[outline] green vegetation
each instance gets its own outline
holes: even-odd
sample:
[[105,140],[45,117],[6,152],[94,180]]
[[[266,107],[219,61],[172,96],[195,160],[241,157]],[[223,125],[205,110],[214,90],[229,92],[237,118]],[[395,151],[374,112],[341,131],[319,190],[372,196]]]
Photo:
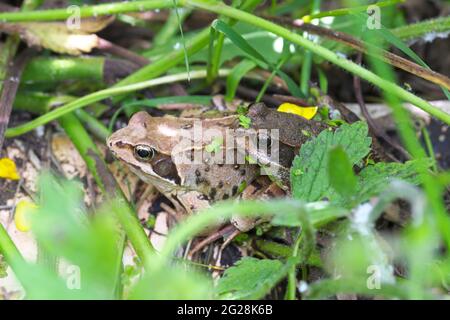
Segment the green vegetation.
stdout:
[[[403,107],[403,103],[411,103],[443,123],[450,125],[450,115],[399,83],[391,65],[377,58],[385,50],[396,48],[415,64],[430,69],[405,41],[439,33],[449,35],[450,29],[449,16],[407,25],[399,11],[377,31],[366,28],[368,0],[358,6],[347,0],[343,9],[320,12],[321,1],[285,1],[268,6],[257,0],[232,1],[230,5],[214,0],[152,0],[81,6],[81,18],[114,15],[148,28],[151,24],[157,30],[152,47],[131,53],[151,63],[142,64],[127,76],[111,85],[104,73],[109,58],[99,55],[72,57],[54,54],[47,48],[31,59],[22,73],[12,112],[33,114],[33,119],[9,127],[4,134],[7,139],[17,139],[39,127],[57,121],[80,154],[102,197],[101,203],[86,208],[81,181],[63,179],[50,172],[43,173],[39,180],[37,212],[32,215],[32,231],[39,245],[39,252],[74,266],[63,276],[50,261],[29,262],[24,259],[4,227],[0,223],[0,278],[4,276],[9,265],[24,289],[28,299],[264,299],[286,278],[282,299],[326,299],[342,293],[393,299],[448,299],[450,280],[450,217],[444,201],[450,182],[450,172],[442,170],[437,165],[429,135],[425,135],[427,152],[418,139],[410,113]],[[308,132],[298,132],[308,138],[295,155],[290,172],[290,195],[282,199],[222,201],[184,220],[171,229],[160,252],[156,253],[135,210],[135,204],[129,202],[109,171],[99,146],[112,131],[118,119],[126,120],[134,111],[151,108],[175,114],[162,107],[169,104],[210,105],[218,84],[223,86],[224,101],[232,102],[244,80],[256,87],[253,100],[260,101],[281,90],[292,98],[321,108],[315,118],[332,125],[314,137]],[[317,74],[320,88],[326,92],[330,88],[324,66],[331,64],[376,87],[380,94],[376,99],[391,108],[398,135],[410,158],[403,162],[374,162],[375,150],[367,121],[346,122],[340,117],[332,118],[333,108],[318,102],[323,94],[311,81]],[[242,258],[222,272],[215,284],[206,265],[175,256],[176,251],[207,228],[233,216],[250,217],[263,216],[269,221],[243,237],[245,245],[258,247],[258,255]],[[344,32],[359,30],[348,36],[361,40],[367,49],[367,65],[359,64],[337,52],[352,53],[352,48],[341,49],[341,43],[275,23],[270,16],[283,16],[292,20],[304,17],[304,23],[315,21],[321,26]],[[71,16],[67,9],[33,10],[41,1],[26,1],[23,11],[0,12],[0,32],[3,24],[40,23],[63,21]],[[386,240],[375,225],[389,207],[400,199],[410,215]],[[14,57],[20,41],[16,34],[8,37],[5,54],[0,57],[0,78],[5,79],[8,56]],[[185,24],[195,12],[208,12],[215,20],[201,29],[186,28]],[[158,9],[168,13],[165,22],[149,22],[137,14]],[[122,262],[125,247],[129,242],[136,254],[135,264],[123,267]],[[333,243],[322,255],[316,241],[323,234],[333,234]],[[288,232],[291,244],[270,241],[270,232]],[[238,108],[240,127],[249,128],[252,124],[245,108]],[[164,86],[182,84],[187,95],[173,97]],[[321,280],[308,282],[308,272],[313,265],[325,274]],[[381,13],[386,12],[403,1],[383,1],[380,5]],[[218,138],[206,147],[208,152],[217,152],[224,143]],[[321,23],[323,17],[334,17],[330,25]],[[150,87],[155,95],[150,98],[142,92]],[[394,269],[399,265],[406,271],[401,277]],[[449,97],[447,88],[442,84],[442,91]],[[353,84],[348,84],[348,90],[354,90]]]

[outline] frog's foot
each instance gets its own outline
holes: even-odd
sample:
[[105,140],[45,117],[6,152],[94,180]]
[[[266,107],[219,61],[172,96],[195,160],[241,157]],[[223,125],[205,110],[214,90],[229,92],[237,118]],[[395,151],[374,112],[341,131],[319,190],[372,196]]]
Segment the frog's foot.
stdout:
[[217,240],[223,237],[227,238],[226,239],[224,243],[228,243],[234,239],[237,235],[241,233],[241,231],[237,229],[236,228],[235,226],[230,224],[219,230],[211,234],[207,237],[199,242],[189,253],[188,257],[191,259],[195,253],[199,252],[201,250],[208,245]]

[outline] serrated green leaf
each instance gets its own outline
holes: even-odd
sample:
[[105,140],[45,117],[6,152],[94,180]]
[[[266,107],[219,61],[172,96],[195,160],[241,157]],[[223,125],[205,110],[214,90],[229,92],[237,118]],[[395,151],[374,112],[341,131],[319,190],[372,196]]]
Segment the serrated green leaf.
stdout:
[[405,163],[379,163],[367,167],[362,170],[359,175],[358,192],[358,198],[360,202],[367,200],[372,196],[377,194],[384,190],[385,187],[394,179],[400,179],[413,184],[417,185],[421,182],[417,173],[416,166],[430,166],[423,160],[413,160]]
[[345,197],[350,197],[356,190],[357,180],[353,170],[352,166],[346,153],[341,146],[337,146],[331,150],[329,154],[328,169],[328,174],[331,186],[340,194]]
[[334,132],[327,130],[322,131],[318,136],[308,141],[301,147],[299,155],[295,157],[291,171],[291,182],[293,197],[308,202],[320,200],[325,196],[330,188],[328,173],[329,150],[337,146],[341,146],[348,156],[350,163],[354,165],[361,161],[367,155],[370,150],[371,138],[367,136],[368,132],[368,128],[365,122],[360,121],[350,125],[344,124]]
[[258,299],[264,297],[273,286],[284,277],[289,269],[278,260],[274,260],[264,259],[262,260],[250,257],[244,257],[236,263],[236,265],[231,267],[226,270],[223,276],[218,282],[216,289],[216,293],[220,298],[229,299]]
[[[426,159],[424,160],[412,160],[405,163],[377,163],[373,165],[370,165],[363,169],[358,176],[357,191],[354,195],[353,200],[359,203],[365,202],[374,196],[379,194],[389,185],[392,180],[397,179],[402,180],[417,185],[421,182],[417,173],[417,166],[422,166],[429,167],[431,162]],[[331,192],[328,197],[331,201],[337,205],[345,206],[349,205],[347,200],[337,193]]]

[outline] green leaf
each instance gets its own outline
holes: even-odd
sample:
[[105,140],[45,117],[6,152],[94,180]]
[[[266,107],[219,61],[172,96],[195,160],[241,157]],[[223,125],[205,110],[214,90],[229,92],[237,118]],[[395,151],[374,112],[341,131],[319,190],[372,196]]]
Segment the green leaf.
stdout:
[[244,59],[240,63],[233,67],[230,74],[227,78],[227,86],[226,84],[227,89],[225,99],[230,102],[234,97],[238,86],[242,78],[251,70],[256,67],[256,63],[250,60]]
[[240,49],[246,53],[249,57],[254,59],[257,64],[263,67],[268,67],[272,70],[277,70],[276,74],[277,73],[286,83],[291,94],[298,97],[305,97],[297,85],[287,74],[282,71],[277,69],[273,64],[266,59],[246,41],[243,37],[227,24],[220,20],[215,20],[212,24],[213,28],[223,33]]
[[[379,194],[387,187],[392,180],[397,179],[417,185],[421,182],[417,173],[417,166],[424,166],[428,168],[431,164],[428,159],[421,160],[412,160],[405,163],[385,163],[381,162],[368,166],[361,171],[357,178],[358,182],[357,183],[356,191],[353,198],[353,202],[362,203]],[[328,196],[328,197],[335,205],[347,207],[353,204],[348,202],[348,198],[343,197],[332,190]]]
[[231,267],[226,270],[222,278],[219,279],[216,289],[216,293],[220,298],[231,299],[259,299],[264,297],[270,290],[277,283],[286,275],[291,263],[284,264],[278,260],[274,260],[264,259],[262,260],[250,257],[244,257],[236,263],[236,265]]
[[223,144],[223,138],[221,137],[217,137],[213,139],[210,144],[208,144],[205,148],[206,151],[210,153],[214,152],[218,153],[220,149]]
[[256,59],[267,63],[266,59],[256,50],[238,33],[234,29],[224,22],[220,20],[215,20],[212,24],[213,28],[225,34],[235,45],[246,53],[250,56]]
[[128,298],[132,300],[188,300],[206,300],[212,298],[212,281],[203,274],[181,265],[179,266],[171,266],[166,268],[162,268],[157,271],[146,275],[132,288]]
[[360,172],[359,176],[357,197],[360,202],[370,199],[370,197],[380,193],[393,179],[399,179],[417,185],[421,182],[417,173],[417,166],[424,166],[429,167],[430,162],[426,160],[412,160],[405,163],[376,163],[375,165],[371,165],[365,168]]
[[353,171],[353,167],[349,160],[348,156],[341,146],[337,146],[330,151],[329,155],[328,170],[328,174],[331,186],[340,194],[345,197],[349,197],[353,195],[356,190],[357,179]]
[[322,199],[330,188],[330,183],[328,175],[329,150],[337,146],[341,146],[348,156],[352,166],[359,162],[370,152],[371,138],[367,136],[368,132],[368,128],[365,122],[360,121],[350,125],[344,124],[334,132],[327,130],[322,131],[318,136],[308,141],[301,147],[299,155],[295,157],[291,171],[291,182],[293,197],[302,200],[309,202]]
[[242,125],[242,127],[247,129],[249,128],[251,123],[251,119],[248,117],[244,115],[239,115],[239,123],[241,127]]
[[59,181],[46,173],[40,180],[41,200],[38,211],[32,218],[32,230],[42,249],[53,256],[62,258],[70,264],[74,265],[81,275],[79,280],[81,289],[76,293],[82,295],[86,298],[101,299],[99,298],[110,299],[114,298],[118,277],[118,266],[121,260],[121,250],[117,246],[119,235],[116,222],[112,219],[110,207],[98,211],[93,219],[89,219],[83,208],[82,191],[78,183],[63,181]]

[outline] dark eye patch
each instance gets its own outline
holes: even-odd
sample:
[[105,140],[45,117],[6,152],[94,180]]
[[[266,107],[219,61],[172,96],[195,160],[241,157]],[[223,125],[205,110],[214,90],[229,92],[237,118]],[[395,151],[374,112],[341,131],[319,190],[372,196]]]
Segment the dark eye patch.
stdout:
[[182,181],[181,180],[178,174],[177,169],[171,158],[171,157],[165,155],[159,154],[155,156],[155,157],[151,162],[153,172],[159,176],[172,181],[178,184]]

